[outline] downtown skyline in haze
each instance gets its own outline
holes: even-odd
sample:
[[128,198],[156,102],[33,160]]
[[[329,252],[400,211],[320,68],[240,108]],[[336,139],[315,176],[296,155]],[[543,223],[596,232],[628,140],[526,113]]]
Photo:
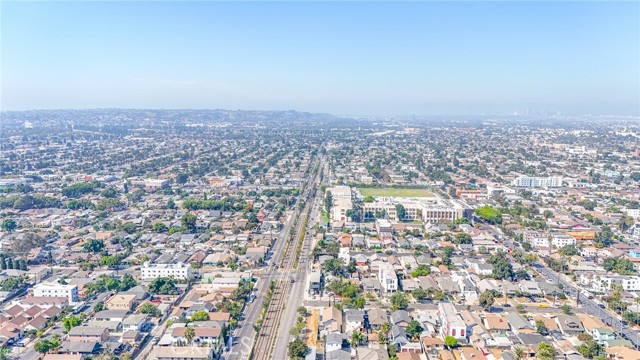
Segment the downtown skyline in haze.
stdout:
[[279,110],[290,109],[348,115],[472,114],[543,110],[577,114],[640,115],[640,2],[10,2],[1,3],[1,110],[73,108],[210,108]]

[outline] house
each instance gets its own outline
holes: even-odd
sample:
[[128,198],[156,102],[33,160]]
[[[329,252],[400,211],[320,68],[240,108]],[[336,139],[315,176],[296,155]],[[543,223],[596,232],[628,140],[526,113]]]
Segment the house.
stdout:
[[357,360],[389,360],[388,352],[384,349],[377,349],[365,347],[357,347],[356,350]]
[[68,341],[89,342],[106,342],[109,336],[109,330],[105,327],[97,327],[80,326],[69,329],[71,330],[68,333]]
[[312,294],[319,294],[321,290],[322,285],[323,277],[322,273],[318,271],[314,271],[309,274],[309,293]]
[[45,354],[43,360],[85,360],[86,356],[83,354]]
[[395,346],[399,352],[406,344],[410,343],[409,337],[406,333],[405,328],[395,325],[391,328],[389,343]]
[[146,327],[148,320],[148,315],[142,314],[137,314],[135,315],[131,315],[126,317],[122,322],[122,327],[123,331],[144,331]]
[[391,313],[390,319],[391,324],[399,326],[405,328],[410,324],[411,319],[407,311],[405,310],[398,310]]
[[591,332],[591,334],[594,340],[602,344],[609,340],[614,340],[616,337],[615,333],[611,330],[606,328],[594,328]]
[[99,353],[101,348],[100,343],[93,341],[67,341],[62,343],[60,350],[60,352],[70,354],[75,354],[90,355]]
[[572,315],[560,315],[556,317],[556,322],[560,330],[563,334],[571,336],[573,335],[577,335],[584,332],[584,328],[581,322],[576,316]]
[[326,336],[325,347],[325,352],[328,353],[342,348],[343,339],[341,333],[335,332],[331,332]]
[[342,311],[332,306],[325,308],[322,312],[322,319],[320,324],[321,326],[321,332],[327,333],[332,332],[343,332],[343,316]]
[[345,332],[350,333],[356,331],[360,331],[364,326],[364,314],[365,314],[363,310],[347,310],[344,315],[345,321]]
[[372,330],[379,330],[384,323],[388,321],[388,318],[386,310],[379,308],[374,308],[367,311],[368,321],[370,326]]
[[214,357],[214,349],[210,347],[182,346],[184,347],[168,346],[155,346],[152,351],[148,359],[151,360],[212,360]]
[[122,310],[129,311],[135,308],[136,304],[136,299],[137,299],[136,295],[130,294],[115,294],[105,302],[105,307],[109,310]]
[[127,315],[129,310],[104,310],[94,314],[93,319],[99,321],[103,321],[122,322]]
[[424,353],[435,354],[444,349],[444,342],[442,339],[433,337],[423,337],[421,340],[422,350]]

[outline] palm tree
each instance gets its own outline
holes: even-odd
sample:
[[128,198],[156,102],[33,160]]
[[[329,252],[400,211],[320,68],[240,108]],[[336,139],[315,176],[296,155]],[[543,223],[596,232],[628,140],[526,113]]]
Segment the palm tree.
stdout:
[[184,334],[183,336],[189,345],[192,345],[193,338],[195,337],[195,329],[192,327],[187,326],[185,329]]
[[519,346],[515,346],[512,351],[512,355],[513,355],[515,360],[523,360],[525,356],[525,352],[523,347]]
[[351,343],[352,347],[357,347],[363,343],[365,337],[362,333],[358,331],[354,331],[351,338]]

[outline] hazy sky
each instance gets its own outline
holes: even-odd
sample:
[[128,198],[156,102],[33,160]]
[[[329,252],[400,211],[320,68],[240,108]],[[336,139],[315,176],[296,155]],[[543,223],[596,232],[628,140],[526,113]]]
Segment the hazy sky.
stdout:
[[162,108],[291,109],[339,114],[413,114],[502,112],[544,108],[569,112],[640,114],[640,2],[384,2],[317,2],[11,2],[1,1],[1,110],[117,107]]

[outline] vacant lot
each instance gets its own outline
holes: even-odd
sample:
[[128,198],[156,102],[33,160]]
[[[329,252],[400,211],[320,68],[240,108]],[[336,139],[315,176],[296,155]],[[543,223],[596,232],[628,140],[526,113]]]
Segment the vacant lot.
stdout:
[[360,193],[364,196],[387,196],[410,197],[433,197],[432,193],[425,189],[394,188],[359,188]]

